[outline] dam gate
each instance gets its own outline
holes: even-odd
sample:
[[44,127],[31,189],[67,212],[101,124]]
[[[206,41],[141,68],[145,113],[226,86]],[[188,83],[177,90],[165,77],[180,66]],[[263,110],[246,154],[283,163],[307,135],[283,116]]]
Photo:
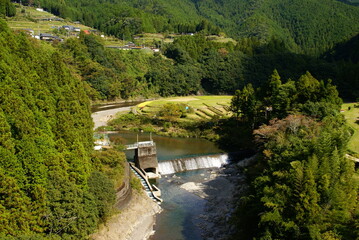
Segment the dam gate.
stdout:
[[134,162],[136,167],[143,170],[146,174],[149,179],[156,178],[160,177],[159,176],[158,171],[158,163],[157,156],[156,145],[154,141],[146,141],[142,142],[136,142],[135,144],[127,145],[126,146],[126,150],[135,150]]

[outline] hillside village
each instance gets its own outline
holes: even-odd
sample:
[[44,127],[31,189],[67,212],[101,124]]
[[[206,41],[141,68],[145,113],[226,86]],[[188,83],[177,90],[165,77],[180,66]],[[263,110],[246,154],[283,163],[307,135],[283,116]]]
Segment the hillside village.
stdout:
[[[185,35],[189,36],[193,36],[197,33],[166,34],[156,33],[145,33],[133,36],[134,39],[122,40],[112,36],[109,36],[98,30],[84,25],[78,21],[72,21],[54,15],[41,8],[32,7],[15,4],[16,10],[17,12],[15,17],[12,17],[7,20],[9,27],[17,31],[24,32],[33,38],[49,42],[61,42],[68,38],[78,38],[81,33],[89,35],[90,34],[94,34],[99,36],[104,39],[105,47],[121,50],[142,50],[146,52],[160,52],[160,47],[164,44],[173,42],[175,38]],[[206,36],[213,41],[224,42],[235,42],[233,39],[222,36],[211,35],[213,36]]]
[[77,21],[73,22],[67,20],[53,15],[53,14],[47,12],[42,8],[36,8],[24,6],[18,4],[16,5],[17,15],[8,20],[9,26],[13,29],[17,31],[24,32],[32,37],[40,40],[49,41],[62,41],[67,38],[72,37],[78,37],[81,32],[85,34],[95,34],[104,37],[104,35],[98,31],[84,25]]
[[[61,42],[68,38],[78,38],[81,33],[89,35],[90,34],[94,34],[100,36],[107,43],[105,47],[118,49],[119,50],[141,50],[159,52],[160,50],[154,46],[150,46],[147,42],[141,41],[141,45],[130,41],[125,41],[109,36],[107,36],[103,33],[97,30],[81,24],[78,20],[73,22],[56,16],[46,11],[42,8],[37,8],[20,5],[21,4],[16,4],[17,14],[15,17],[9,19],[8,21],[9,27],[17,31],[23,32],[36,39],[51,42]],[[139,37],[135,37],[135,39],[140,39]]]

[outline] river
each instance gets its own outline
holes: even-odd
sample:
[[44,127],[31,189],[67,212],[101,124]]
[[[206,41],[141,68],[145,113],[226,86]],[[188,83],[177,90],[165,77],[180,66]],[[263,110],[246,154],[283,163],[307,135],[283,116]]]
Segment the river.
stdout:
[[[209,178],[211,173],[208,169],[201,169],[199,170],[189,171],[166,175],[163,175],[161,179],[157,180],[156,185],[161,189],[162,193],[163,202],[161,206],[163,208],[163,212],[157,216],[155,228],[155,233],[150,240],[179,239],[198,240],[202,239],[200,229],[198,226],[202,220],[198,217],[204,213],[204,208],[206,201],[202,198],[181,188],[182,184],[189,182],[200,183]],[[109,134],[110,140],[114,138],[120,138],[123,144],[130,144],[136,142],[138,137],[138,141],[147,141],[151,138],[156,143],[157,151],[157,156],[159,163],[170,160],[177,159],[184,159],[199,158],[204,155],[218,153],[222,152],[215,144],[207,140],[192,138],[176,138],[160,136],[155,135],[151,136],[147,133],[135,133],[123,131],[122,132]],[[132,160],[134,155],[134,151],[126,151],[127,159]]]
[[[162,191],[163,202],[161,205],[163,212],[156,217],[155,234],[151,236],[150,240],[163,240],[167,239],[176,240],[199,240],[203,239],[201,235],[201,229],[199,226],[203,221],[200,217],[204,212],[204,208],[206,203],[205,199],[182,188],[183,184],[190,182],[199,183],[208,180],[211,176],[211,170],[207,169],[201,169],[199,170],[188,171],[168,175],[164,175],[155,183]],[[214,154],[222,152],[215,144],[207,140],[191,138],[176,138],[152,135],[145,133],[137,133],[122,131],[123,132],[109,134],[110,139],[117,138],[124,144],[130,144],[139,141],[147,141],[151,139],[156,142],[157,150],[157,155],[159,163],[170,160],[176,159],[191,158],[210,154]],[[134,155],[134,151],[126,151],[127,158],[131,161]],[[101,111],[94,114],[103,116],[107,114],[109,110]],[[118,108],[110,109],[112,114],[119,110]]]

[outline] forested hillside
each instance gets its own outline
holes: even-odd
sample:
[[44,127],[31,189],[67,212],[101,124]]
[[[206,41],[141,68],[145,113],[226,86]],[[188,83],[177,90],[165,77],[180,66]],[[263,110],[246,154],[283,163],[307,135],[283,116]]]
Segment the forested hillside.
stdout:
[[67,61],[77,72],[83,80],[87,95],[93,100],[107,100],[136,98],[140,97],[173,96],[203,93],[220,94],[233,94],[235,90],[242,87],[247,83],[251,83],[255,86],[259,86],[266,81],[268,75],[275,69],[281,72],[284,79],[296,79],[308,70],[317,78],[322,79],[331,78],[339,88],[341,95],[348,99],[356,99],[358,90],[356,53],[351,46],[356,43],[357,38],[353,38],[348,44],[344,43],[326,54],[323,60],[301,54],[290,53],[283,42],[276,40],[272,40],[267,44],[263,44],[255,38],[242,39],[236,44],[231,42],[225,43],[216,42],[200,34],[193,36],[184,36],[176,38],[174,42],[163,45],[162,50],[164,55],[137,50],[133,51],[123,51],[104,47],[103,41],[99,36],[82,34],[79,39],[69,39],[62,44],[56,45],[65,55],[70,56]]
[[281,120],[275,120],[261,127],[254,132],[258,143],[262,144],[260,159],[255,168],[250,170],[248,177],[251,184],[247,194],[238,201],[237,221],[238,233],[233,239],[347,239],[356,239],[359,233],[358,222],[358,203],[357,199],[358,185],[353,162],[345,157],[347,143],[349,135],[349,130],[340,116],[325,118],[321,123],[310,118],[299,115],[291,115]]
[[232,100],[231,108],[236,117],[238,126],[243,125],[253,129],[254,141],[259,151],[256,164],[246,169],[249,186],[242,188],[241,196],[237,200],[237,210],[232,219],[237,229],[237,233],[231,239],[353,239],[357,239],[359,232],[358,224],[359,208],[357,197],[358,191],[358,181],[353,161],[345,157],[348,141],[353,131],[346,126],[343,116],[339,112],[341,105],[341,100],[335,87],[328,81],[318,81],[308,72],[295,81],[289,80],[284,83],[276,70],[260,88],[253,88],[251,84],[246,85],[243,89],[237,91]]
[[[24,1],[25,4],[39,5],[56,14],[72,20],[78,20],[116,37],[131,40],[134,34],[146,32],[180,33],[197,32],[196,36],[182,36],[171,43],[153,42],[161,46],[161,50],[167,59],[157,54],[152,56],[141,53],[126,53],[104,48],[104,43],[96,37],[81,36],[79,40],[70,40],[60,47],[71,53],[75,61],[71,62],[80,72],[81,77],[88,83],[86,93],[94,100],[108,100],[118,98],[128,98],[193,94],[198,93],[233,94],[235,90],[249,82],[258,87],[274,69],[278,69],[285,79],[296,79],[308,70],[318,79],[331,78],[338,87],[341,96],[346,99],[357,99],[359,90],[357,75],[357,52],[348,46],[357,40],[359,29],[359,8],[334,0],[317,0],[299,1],[277,0],[263,1],[257,0],[249,1],[235,0],[217,1],[210,0],[204,1],[177,0],[170,4],[166,1],[133,1],[117,0],[100,2],[96,0],[86,1],[79,0],[65,1],[41,0],[35,3]],[[217,34],[222,31],[236,38],[237,43],[216,43],[210,40],[207,34]],[[350,54],[349,58],[342,54]]]
[[92,154],[93,145],[92,120],[90,114],[90,103],[84,89],[84,83],[76,76],[75,71],[67,66],[68,58],[49,44],[30,39],[24,34],[15,34],[10,31],[4,21],[0,20],[0,176],[0,239],[9,239],[13,237],[27,239],[42,239],[46,236],[51,239],[83,239],[96,228],[98,223],[108,216],[108,211],[113,203],[115,196],[114,192],[119,183],[123,169],[123,155],[113,151],[104,152],[105,156]]
[[202,19],[198,14],[193,4],[189,1],[178,0],[170,3],[166,1],[143,1],[139,0],[135,1],[120,0],[108,1],[101,1],[93,0],[89,1],[83,0],[70,0],[64,1],[42,0],[37,3],[56,15],[76,21],[80,21],[86,25],[90,26],[122,39],[130,40],[134,34],[138,34],[144,32],[193,32],[207,29],[214,33],[218,33],[220,29],[210,25],[207,23],[205,27],[201,22]]
[[207,1],[198,1],[199,8],[199,12],[212,21],[218,22],[219,15],[227,21],[222,26],[228,33],[238,37],[257,37],[268,42],[273,37],[285,42],[288,49],[295,52],[304,53],[314,55],[321,53],[326,49],[333,47],[335,43],[345,40],[355,35],[359,30],[359,25],[357,20],[359,17],[359,9],[339,2],[334,0],[326,0],[322,1],[314,0],[305,1],[297,0],[293,1],[287,0],[275,0],[265,1],[261,0],[247,1],[228,1],[215,2],[208,4]]
[[174,64],[172,60],[166,58],[159,54],[148,53],[141,51],[124,51],[113,49],[105,48],[100,38],[93,35],[81,35],[80,39],[69,39],[59,47],[66,52],[66,54],[73,57],[69,63],[75,67],[79,72],[80,76],[86,81],[86,89],[89,96],[94,100],[112,100],[118,98],[125,99],[143,97],[147,98],[157,96],[182,95],[194,94],[201,90],[200,82],[201,80],[201,70],[198,65],[193,65],[193,61],[188,62],[189,58],[178,64]]
[[132,35],[144,32],[194,32],[203,31],[209,33],[219,33],[220,29],[229,35],[236,38],[249,37],[256,37],[262,41],[267,42],[274,38],[284,41],[288,49],[295,52],[317,55],[339,43],[352,37],[359,32],[359,8],[334,0],[310,0],[306,1],[274,0],[267,1],[259,0],[248,1],[240,0],[230,0],[220,1],[208,0],[204,1],[198,0],[178,0],[169,2],[161,0],[151,1],[142,0],[132,1],[123,0],[105,1],[93,0],[89,1],[77,0],[66,1],[40,0],[37,4],[60,16],[80,21],[107,33],[121,38],[130,39]]

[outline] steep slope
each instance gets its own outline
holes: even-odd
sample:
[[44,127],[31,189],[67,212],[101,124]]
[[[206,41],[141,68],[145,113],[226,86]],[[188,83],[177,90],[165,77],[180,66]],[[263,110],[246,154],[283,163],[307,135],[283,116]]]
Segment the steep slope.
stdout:
[[133,34],[145,32],[177,32],[180,24],[199,23],[201,18],[198,14],[194,5],[188,0],[178,0],[169,2],[161,0],[156,1],[140,0],[133,1],[125,0],[107,0],[103,1],[93,0],[89,1],[83,0],[68,0],[60,2],[52,0],[40,0],[40,5],[49,11],[64,18],[69,18],[75,21],[80,21],[89,26],[94,27],[109,34],[122,38],[131,39]]
[[359,33],[359,8],[334,0],[271,0],[267,1],[261,0],[178,0],[174,1],[156,0],[138,0],[134,1],[124,0],[108,0],[104,1],[96,0],[87,1],[83,0],[68,0],[60,2],[52,0],[40,0],[41,5],[55,14],[75,20],[79,20],[90,26],[94,27],[113,35],[130,38],[134,34],[145,32],[189,32],[193,31],[201,20],[206,19],[208,24],[214,24],[221,28],[228,34],[237,38],[248,37],[256,37],[264,41],[276,38],[284,41],[289,49],[295,52],[307,53],[316,55],[334,46],[334,44],[350,38]]
[[358,35],[348,40],[350,41],[343,42],[337,45],[332,49],[324,55],[324,58],[333,65],[337,72],[335,82],[338,87],[341,91],[342,96],[344,96],[345,100],[353,101],[358,99],[359,95],[359,35]]
[[358,33],[359,29],[359,9],[334,0],[325,0],[321,1],[315,0],[275,0],[265,1],[261,0],[243,1],[225,0],[221,1],[207,0],[195,0],[199,13],[225,29],[232,35],[239,37],[249,37],[254,36],[264,40],[269,40],[274,37],[284,41],[288,48],[297,52],[316,54],[333,47],[335,43],[348,39]]
[[[69,57],[65,57],[56,49],[49,44],[28,38],[24,33],[15,34],[10,31],[5,22],[0,19],[0,176],[0,239],[83,239],[96,228],[101,218],[105,218],[108,209],[115,200],[114,184],[102,171],[102,161],[114,163],[121,172],[120,165],[115,163],[122,158],[117,154],[114,159],[110,159],[110,151],[103,158],[99,155],[91,156],[93,145],[92,121],[90,113],[90,103],[84,89],[84,82],[75,76],[75,72],[68,65]],[[108,172],[112,167],[103,167]],[[116,178],[122,178],[116,172]]]

